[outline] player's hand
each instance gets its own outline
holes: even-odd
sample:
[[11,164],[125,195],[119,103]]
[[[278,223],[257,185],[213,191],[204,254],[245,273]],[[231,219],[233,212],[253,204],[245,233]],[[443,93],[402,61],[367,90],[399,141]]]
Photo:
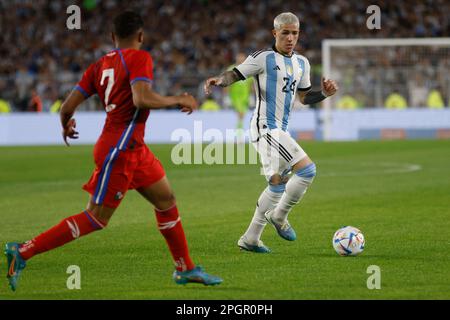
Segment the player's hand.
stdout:
[[208,78],[205,82],[204,87],[204,91],[206,95],[209,95],[211,92],[211,86],[220,86],[222,82],[222,78],[218,77],[211,77],[213,78]]
[[334,80],[326,79],[322,77],[322,91],[327,97],[335,94],[339,88],[335,81]]
[[194,97],[186,92],[179,96],[179,104],[181,107],[181,111],[183,112],[187,112],[187,114],[191,114],[192,112],[198,108],[198,104]]
[[76,126],[76,122],[74,118],[73,118],[69,120],[66,125],[62,132],[63,137],[64,141],[67,146],[71,146],[70,145],[67,140],[67,138],[74,139],[78,139],[78,135],[79,133],[75,130]]

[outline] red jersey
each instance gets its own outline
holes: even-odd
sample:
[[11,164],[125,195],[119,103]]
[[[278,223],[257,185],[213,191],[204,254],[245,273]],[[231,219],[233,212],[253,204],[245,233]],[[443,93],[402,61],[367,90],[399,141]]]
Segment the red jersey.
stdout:
[[87,98],[94,94],[98,95],[104,106],[107,116],[103,130],[99,140],[107,140],[111,146],[115,146],[120,150],[125,150],[129,142],[133,140],[133,145],[143,145],[144,141],[145,123],[149,114],[149,109],[139,109],[135,107],[133,103],[131,85],[137,81],[145,81],[151,83],[153,80],[153,64],[152,59],[149,53],[143,50],[127,49],[115,49],[102,57],[97,61],[89,66],[75,89],[78,90]]

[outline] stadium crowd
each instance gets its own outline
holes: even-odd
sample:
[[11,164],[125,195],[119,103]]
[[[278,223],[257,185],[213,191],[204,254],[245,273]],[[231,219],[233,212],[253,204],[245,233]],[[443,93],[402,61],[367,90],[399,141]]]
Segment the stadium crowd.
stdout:
[[[0,1],[0,110],[23,111],[57,111],[61,100],[74,86],[87,66],[96,59],[113,48],[109,35],[112,17],[124,9],[135,8],[145,17],[146,29],[145,49],[150,51],[154,60],[155,89],[162,94],[175,94],[185,91],[192,92],[200,101],[204,99],[200,84],[204,79],[225,69],[234,62],[235,55],[239,52],[249,53],[271,45],[273,41],[271,30],[274,16],[283,11],[291,11],[299,16],[301,23],[301,31],[298,51],[308,57],[312,65],[313,85],[320,85],[321,65],[321,40],[327,38],[443,37],[450,37],[450,23],[448,17],[450,2],[446,0],[376,1],[371,0],[302,1],[260,0],[248,1],[226,0],[217,1],[199,0],[154,0],[150,1],[82,0],[75,2],[81,9],[81,30],[70,30],[66,28],[66,21],[70,14],[66,13],[66,8],[75,3],[70,0],[55,1],[45,0]],[[381,9],[382,29],[370,31],[366,26],[366,7],[376,3]],[[91,99],[82,106],[86,110],[97,110],[101,108],[98,99]],[[212,95],[223,106],[223,92],[219,89]],[[448,101],[449,87],[441,88],[444,101]],[[440,62],[448,70],[449,63],[447,50],[447,60]],[[368,107],[379,102],[364,102]],[[363,54],[360,59],[368,59]],[[357,88],[364,85],[356,83]]]

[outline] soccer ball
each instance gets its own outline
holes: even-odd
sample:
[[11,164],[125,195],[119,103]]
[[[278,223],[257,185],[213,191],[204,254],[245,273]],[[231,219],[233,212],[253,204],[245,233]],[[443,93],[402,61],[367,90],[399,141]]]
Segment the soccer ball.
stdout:
[[336,231],[333,237],[333,246],[335,250],[339,255],[344,256],[355,256],[361,253],[364,249],[365,241],[364,236],[359,229],[351,226],[346,226]]

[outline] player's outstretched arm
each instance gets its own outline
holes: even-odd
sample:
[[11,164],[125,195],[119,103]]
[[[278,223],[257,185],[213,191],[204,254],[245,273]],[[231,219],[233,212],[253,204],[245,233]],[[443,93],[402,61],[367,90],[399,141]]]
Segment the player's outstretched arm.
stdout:
[[306,92],[301,92],[299,93],[300,97],[300,101],[304,104],[312,104],[317,103],[336,93],[339,88],[335,81],[334,80],[326,79],[322,77],[322,90],[320,91],[314,91],[310,90]]
[[61,105],[60,114],[60,119],[62,127],[62,133],[64,141],[68,147],[69,145],[67,138],[74,139],[78,139],[78,132],[75,130],[76,126],[76,121],[72,117],[74,114],[77,107],[85,100],[85,96],[81,92],[77,90],[73,90]]
[[160,95],[151,89],[150,85],[144,81],[136,81],[132,86],[132,93],[133,101],[134,105],[138,108],[147,109],[156,109],[170,107],[175,105],[179,105],[182,112],[187,112],[189,115],[194,110],[198,108],[198,104],[194,97],[186,93],[176,96],[164,96]]
[[232,70],[228,71],[224,71],[221,75],[214,77],[208,78],[205,82],[204,86],[204,90],[205,94],[210,94],[211,92],[211,86],[217,86],[226,87],[239,80],[240,80],[239,76]]

